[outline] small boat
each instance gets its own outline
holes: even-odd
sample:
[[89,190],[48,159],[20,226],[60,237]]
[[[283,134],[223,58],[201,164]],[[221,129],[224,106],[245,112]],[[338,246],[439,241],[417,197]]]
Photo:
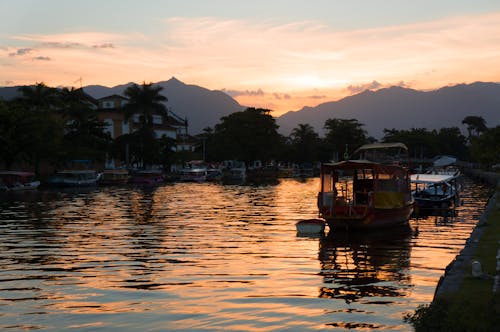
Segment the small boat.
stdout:
[[411,177],[412,192],[415,202],[419,209],[425,208],[436,209],[447,209],[456,205],[460,188],[459,177],[454,174],[413,174]]
[[223,176],[223,173],[221,169],[216,167],[211,167],[207,169],[206,181],[218,181],[222,180]]
[[407,147],[401,143],[379,143],[361,146],[355,153],[360,156],[356,159],[352,159],[335,163],[321,164],[320,182],[321,187],[318,197],[318,207],[320,217],[324,218],[331,229],[368,229],[384,227],[389,227],[407,224],[413,209],[414,202],[411,193],[409,172],[404,163],[403,158],[407,159]]
[[309,219],[307,220],[303,220],[296,223],[296,225],[297,233],[302,234],[320,234],[324,232],[325,228],[325,221],[320,219]]
[[180,181],[185,182],[204,182],[207,180],[208,172],[208,166],[204,161],[200,160],[193,160],[186,163],[184,167],[180,171]]
[[76,187],[95,186],[100,177],[100,173],[94,170],[62,170],[64,171],[59,171],[48,179],[48,184],[52,186],[63,187]]
[[99,184],[104,185],[109,185],[124,184],[128,182],[130,177],[129,172],[128,170],[124,169],[105,169],[102,173],[101,177],[99,181]]
[[223,181],[230,182],[242,182],[246,180],[246,167],[244,162],[243,162],[232,161],[227,163],[226,167],[223,171]]
[[40,185],[40,181],[35,180],[35,173],[31,172],[17,171],[0,171],[0,190],[12,191],[16,191],[37,189]]
[[162,171],[157,169],[151,169],[149,170],[138,170],[131,173],[130,176],[129,182],[132,183],[136,184],[153,185],[163,183],[165,182],[165,178]]

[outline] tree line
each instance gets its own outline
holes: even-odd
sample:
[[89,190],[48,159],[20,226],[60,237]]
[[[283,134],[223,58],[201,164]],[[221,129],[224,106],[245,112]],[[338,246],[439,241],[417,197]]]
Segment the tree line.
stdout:
[[[19,88],[20,97],[8,101],[0,100],[0,156],[5,168],[21,163],[28,163],[37,173],[42,162],[57,166],[63,165],[71,160],[86,159],[101,163],[110,158],[147,167],[160,164],[167,168],[171,164],[196,159],[203,159],[210,162],[235,159],[249,163],[254,160],[302,163],[323,162],[343,159],[361,145],[377,141],[368,135],[363,124],[355,119],[328,119],[324,125],[325,134],[322,138],[310,124],[299,124],[288,137],[278,133],[278,126],[269,109],[251,108],[225,116],[213,127],[207,127],[197,137],[199,142],[196,151],[175,151],[175,141],[165,136],[157,137],[154,132],[153,115],[160,115],[165,119],[169,118],[165,103],[168,99],[160,94],[162,88],[151,83],[135,84],[125,90],[124,94],[129,100],[123,108],[125,120],[129,120],[134,114],[139,114],[139,129],[131,133],[123,135],[113,140],[106,130],[106,124],[98,119],[97,110],[89,104],[82,89],[66,88],[59,89],[49,87],[42,83]],[[428,130],[424,128],[413,128],[409,130],[385,129],[381,142],[401,142],[407,144],[411,157],[430,158],[440,154],[448,154],[456,156],[463,160],[473,160],[488,165],[499,163],[500,126],[489,128],[480,116],[468,116],[462,122],[467,128],[468,135],[464,136],[458,127],[442,128],[438,130]]]

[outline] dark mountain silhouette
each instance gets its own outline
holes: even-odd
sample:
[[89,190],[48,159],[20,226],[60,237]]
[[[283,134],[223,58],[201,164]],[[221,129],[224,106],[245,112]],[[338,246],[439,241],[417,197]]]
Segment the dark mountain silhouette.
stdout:
[[278,118],[277,122],[280,127],[280,132],[287,135],[300,123],[307,123],[313,126],[318,133],[323,134],[323,127],[326,120],[330,118],[349,119],[353,118],[364,124],[369,135],[379,138],[383,137],[383,129],[399,129],[426,128],[430,130],[446,127],[457,127],[464,129],[462,121],[467,115],[481,116],[485,119],[488,127],[500,126],[500,84],[479,82],[471,84],[461,84],[427,92],[399,87],[394,87],[372,91],[367,90],[356,95],[344,98],[338,101],[324,103],[314,107],[305,107],[299,111],[289,112]]
[[[471,84],[461,84],[432,91],[420,91],[399,87],[392,87],[375,91],[368,90],[340,100],[324,103],[314,107],[305,107],[299,111],[291,111],[277,118],[277,123],[282,134],[287,135],[300,123],[310,124],[322,135],[325,121],[330,118],[349,119],[353,118],[364,124],[369,135],[379,138],[383,137],[383,129],[399,129],[426,128],[430,130],[446,127],[459,127],[465,131],[465,127],[461,123],[465,117],[471,115],[484,117],[488,127],[500,126],[500,84],[478,82]],[[189,133],[194,134],[201,133],[204,127],[211,127],[220,122],[220,118],[245,108],[223,91],[209,90],[199,86],[186,84],[173,77],[169,80],[156,83],[164,88],[162,92],[168,99],[167,106],[181,118],[187,118],[189,123]],[[114,94],[123,94],[124,90],[133,83],[110,87],[95,85],[85,86],[84,90],[96,99]],[[11,99],[18,95],[17,87],[0,87],[0,98]]]
[[[188,129],[190,134],[197,134],[202,132],[205,127],[211,127],[220,122],[220,118],[234,112],[245,109],[235,100],[221,91],[207,89],[199,86],[185,84],[174,77],[169,80],[156,83],[154,83],[163,87],[161,93],[168,98],[166,106],[181,118],[187,118],[189,125]],[[107,87],[99,85],[91,85],[83,87],[84,91],[96,99],[115,94],[122,95],[126,88],[133,84],[133,82],[112,87]],[[11,99],[19,95],[17,91],[18,87],[6,87],[0,89],[0,98]]]

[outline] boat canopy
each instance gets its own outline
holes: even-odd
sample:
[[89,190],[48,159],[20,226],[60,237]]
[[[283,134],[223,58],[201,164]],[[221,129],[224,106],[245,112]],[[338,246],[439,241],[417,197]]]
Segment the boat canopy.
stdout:
[[411,182],[417,184],[435,184],[449,182],[455,179],[457,177],[453,175],[443,174],[412,174],[411,177]]
[[406,163],[408,158],[408,149],[405,144],[401,143],[376,143],[372,144],[367,144],[362,146],[355,151],[351,159],[366,160],[373,162],[388,164],[402,163]]

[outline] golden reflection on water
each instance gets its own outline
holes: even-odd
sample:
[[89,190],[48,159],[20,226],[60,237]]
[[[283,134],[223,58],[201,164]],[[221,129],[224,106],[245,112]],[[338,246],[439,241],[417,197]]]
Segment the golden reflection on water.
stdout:
[[453,218],[428,217],[411,219],[410,228],[368,235],[337,233],[322,238],[297,236],[295,226],[296,221],[317,217],[316,200],[319,179],[300,180],[286,179],[277,184],[254,186],[182,183],[151,187],[96,188],[84,191],[48,192],[12,197],[0,202],[0,248],[3,254],[0,258],[0,328],[48,329],[89,328],[131,330],[248,330],[291,329],[302,330],[325,329],[386,329],[411,330],[401,321],[404,314],[431,300],[438,279],[465,241],[485,200],[484,190],[469,184],[469,193],[465,193],[464,202]]

